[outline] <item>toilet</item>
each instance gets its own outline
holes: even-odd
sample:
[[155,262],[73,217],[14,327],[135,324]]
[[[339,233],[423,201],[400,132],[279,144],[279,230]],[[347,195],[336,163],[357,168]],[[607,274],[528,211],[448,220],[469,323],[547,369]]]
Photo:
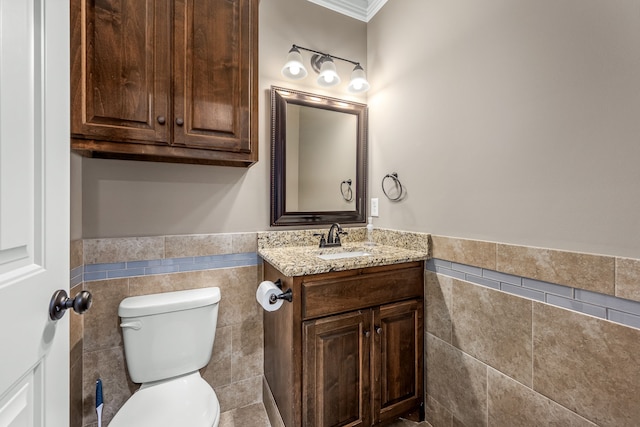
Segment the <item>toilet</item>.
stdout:
[[202,427],[217,427],[220,419],[220,405],[214,390],[200,375],[199,369],[207,365],[211,357],[217,323],[218,305],[221,297],[219,287],[207,288],[131,297],[125,299],[120,303],[118,313],[121,319],[127,368],[133,382],[141,383],[141,387],[126,401],[109,424],[110,427],[172,427],[179,426]]

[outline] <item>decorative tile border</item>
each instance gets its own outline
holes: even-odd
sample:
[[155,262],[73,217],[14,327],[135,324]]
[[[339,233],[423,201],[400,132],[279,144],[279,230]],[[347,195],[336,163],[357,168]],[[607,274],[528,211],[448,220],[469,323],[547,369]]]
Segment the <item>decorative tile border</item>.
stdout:
[[173,258],[107,263],[91,264],[73,269],[71,273],[72,287],[74,282],[87,282],[110,279],[173,273],[250,266],[255,266],[262,262],[256,252],[203,256]]
[[495,289],[529,299],[547,303],[556,306],[612,321],[618,323],[640,329],[640,302],[625,299],[613,296],[553,283],[536,280],[484,268],[434,258],[427,262],[427,270]]

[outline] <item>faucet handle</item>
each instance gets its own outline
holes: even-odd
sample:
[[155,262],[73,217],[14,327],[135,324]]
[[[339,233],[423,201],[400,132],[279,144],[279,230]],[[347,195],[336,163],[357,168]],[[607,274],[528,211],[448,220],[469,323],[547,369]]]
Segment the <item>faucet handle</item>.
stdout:
[[348,235],[348,232],[340,230],[336,233],[335,240],[334,240],[337,245],[341,245],[341,241],[340,236],[344,236]]
[[319,247],[321,248],[325,247],[326,243],[325,234],[323,233],[314,233],[313,236],[318,237],[320,237]]

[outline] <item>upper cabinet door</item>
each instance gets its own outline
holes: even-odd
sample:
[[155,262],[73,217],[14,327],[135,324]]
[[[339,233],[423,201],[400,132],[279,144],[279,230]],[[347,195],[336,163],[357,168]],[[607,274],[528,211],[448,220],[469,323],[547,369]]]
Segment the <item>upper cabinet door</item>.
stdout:
[[251,145],[257,131],[257,66],[257,34],[258,0],[175,0],[174,61],[174,145],[235,153],[246,158],[257,157],[257,151]]
[[73,136],[92,139],[129,142],[144,141],[168,143],[171,122],[170,89],[170,56],[171,6],[170,2],[158,0],[71,0],[71,47],[72,88],[71,99],[71,132]]

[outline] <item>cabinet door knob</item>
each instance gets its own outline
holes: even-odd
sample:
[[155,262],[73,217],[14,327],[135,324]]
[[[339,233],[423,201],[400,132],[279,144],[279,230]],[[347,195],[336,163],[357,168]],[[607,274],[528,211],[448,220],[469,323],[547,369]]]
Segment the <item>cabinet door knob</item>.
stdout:
[[382,332],[383,331],[381,327],[379,326],[375,328],[376,333],[380,335]]
[[164,125],[166,122],[166,118],[163,116],[158,116],[157,118],[157,122],[162,125]]
[[364,336],[367,338],[369,338],[371,333],[370,332],[369,330],[368,330],[364,332]]
[[176,118],[176,125],[181,126],[183,126],[184,122],[185,121],[181,118]]

